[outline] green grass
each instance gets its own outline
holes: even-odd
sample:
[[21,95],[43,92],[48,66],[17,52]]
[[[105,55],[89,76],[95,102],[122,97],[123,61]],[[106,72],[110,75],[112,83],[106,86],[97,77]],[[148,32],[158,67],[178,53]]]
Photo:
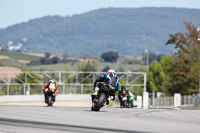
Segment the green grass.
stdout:
[[[11,57],[8,59],[4,59],[0,60],[0,65],[12,67],[16,67],[20,68],[29,67],[35,71],[43,70],[46,71],[78,71],[78,65],[80,65],[84,63],[84,62],[75,61],[64,64],[59,63],[61,64],[42,65],[36,65],[28,66],[22,63],[18,62],[18,60],[30,60],[28,61],[36,60],[40,61],[40,57],[29,55],[28,55],[18,52],[0,51],[0,55]],[[101,71],[107,66],[114,69],[119,72],[124,71],[137,71],[144,65],[136,64],[129,64],[125,62],[126,58],[122,58],[120,59],[122,63],[112,63],[100,61],[97,62],[97,71],[99,72]],[[134,60],[134,58],[127,58],[130,60]]]
[[78,69],[78,65],[83,63],[79,62],[75,62],[77,63],[73,63],[61,64],[57,64],[45,65],[31,66],[29,67],[32,69],[36,71],[40,70],[49,71],[77,71]]
[[[77,62],[73,63],[61,64],[42,65],[34,66],[30,66],[30,68],[36,71],[40,70],[51,71],[78,71],[78,65],[80,65],[84,63],[82,62]],[[115,69],[116,71],[120,71],[120,68],[123,68],[124,71],[138,71],[142,66],[143,65],[133,64],[122,64],[110,63],[102,62],[98,62],[97,65],[98,66],[97,71],[102,71],[102,68],[103,70],[106,66],[110,66],[108,67]]]
[[10,67],[14,67],[21,68],[26,67],[26,65],[18,62],[19,61],[12,58],[8,58],[10,59],[4,59],[0,60],[0,65]]
[[103,70],[106,66],[110,66],[108,67],[115,69],[116,71],[120,71],[121,69],[125,71],[138,71],[142,66],[143,65],[135,64],[131,64],[117,63],[102,62],[98,62],[98,71],[102,71],[102,68]]
[[16,60],[21,60],[19,59],[24,60],[29,60],[30,61],[34,60],[38,60],[41,58],[36,56],[31,55],[27,55],[19,52],[14,52],[4,51],[0,51],[0,55],[7,56]]

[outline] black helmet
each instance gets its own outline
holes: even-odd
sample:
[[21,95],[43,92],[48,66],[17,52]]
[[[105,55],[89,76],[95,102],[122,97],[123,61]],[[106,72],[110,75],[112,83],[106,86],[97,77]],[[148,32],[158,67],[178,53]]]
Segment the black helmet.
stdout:
[[121,89],[126,89],[124,85],[123,86],[122,84]]

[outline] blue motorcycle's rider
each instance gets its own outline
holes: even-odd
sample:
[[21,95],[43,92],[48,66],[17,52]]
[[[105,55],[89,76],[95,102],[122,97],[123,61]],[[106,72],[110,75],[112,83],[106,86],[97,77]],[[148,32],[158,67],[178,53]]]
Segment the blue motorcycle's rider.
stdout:
[[111,83],[114,88],[115,89],[111,89],[109,94],[112,101],[113,100],[114,102],[115,98],[115,91],[116,93],[119,89],[119,79],[116,73],[115,74],[115,70],[111,69],[108,71],[109,72],[105,74],[95,80],[94,85],[94,87],[93,94],[91,95],[96,96],[99,90],[100,87],[101,89],[101,84],[98,84],[98,82]]

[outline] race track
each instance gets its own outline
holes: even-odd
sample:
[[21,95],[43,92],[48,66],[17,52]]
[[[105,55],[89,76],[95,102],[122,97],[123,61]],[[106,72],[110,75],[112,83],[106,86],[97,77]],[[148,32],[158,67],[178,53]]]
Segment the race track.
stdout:
[[9,133],[41,133],[39,132],[46,133],[114,133],[118,132],[125,133],[148,132],[161,133],[186,133],[190,132],[195,133],[200,133],[200,110],[170,110],[152,109],[148,110],[140,109],[129,109],[115,108],[105,107],[100,110],[100,112],[93,112],[87,107],[74,107],[56,106],[52,107],[42,106],[12,106],[0,105],[0,132]]

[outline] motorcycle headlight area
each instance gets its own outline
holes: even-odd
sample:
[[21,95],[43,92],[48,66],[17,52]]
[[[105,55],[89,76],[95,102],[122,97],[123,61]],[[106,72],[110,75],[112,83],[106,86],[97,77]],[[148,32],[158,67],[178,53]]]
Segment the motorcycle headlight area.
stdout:
[[53,92],[56,90],[54,89],[50,89],[52,88],[48,89],[51,90]]

